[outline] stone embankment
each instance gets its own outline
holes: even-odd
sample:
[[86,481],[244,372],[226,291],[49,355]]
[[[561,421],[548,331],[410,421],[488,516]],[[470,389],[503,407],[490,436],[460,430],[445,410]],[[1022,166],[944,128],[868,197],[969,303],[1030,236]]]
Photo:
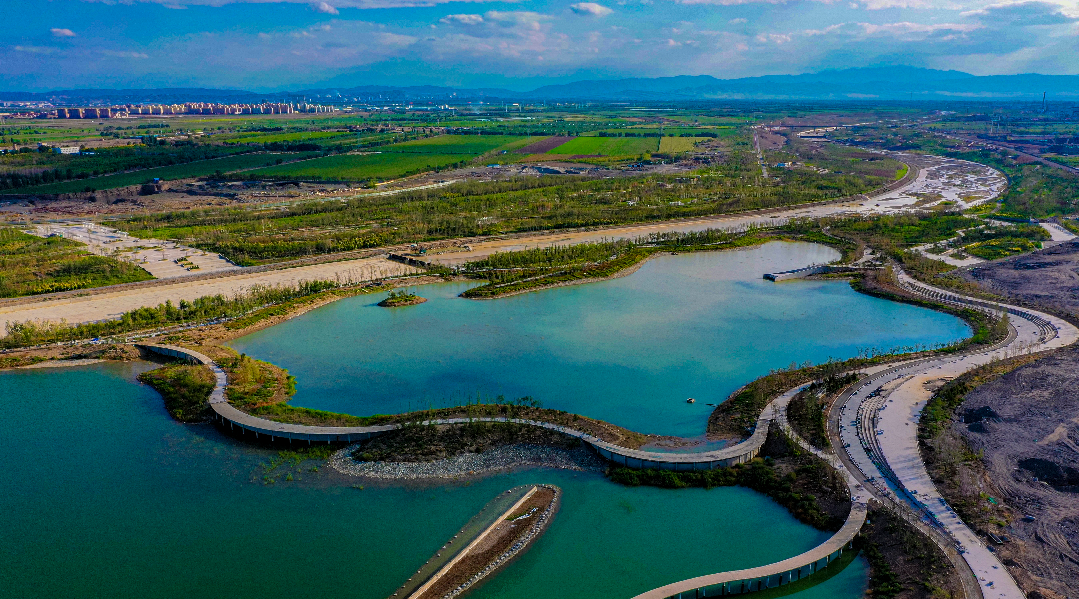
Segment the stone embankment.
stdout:
[[339,472],[353,476],[380,479],[411,480],[464,478],[525,467],[550,468],[577,471],[603,472],[607,463],[584,447],[569,450],[555,447],[534,445],[507,445],[479,453],[467,453],[444,459],[426,462],[391,462],[383,461],[363,462],[355,460],[351,455],[359,446],[352,445],[335,453],[329,461],[330,465]]

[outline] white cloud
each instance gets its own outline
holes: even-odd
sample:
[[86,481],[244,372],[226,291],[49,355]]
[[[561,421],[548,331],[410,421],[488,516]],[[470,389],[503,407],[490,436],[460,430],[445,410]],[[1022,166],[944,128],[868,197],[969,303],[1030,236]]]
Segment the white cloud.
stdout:
[[473,25],[478,25],[484,23],[484,20],[482,16],[478,14],[453,14],[443,17],[440,21],[441,23],[448,24]]
[[483,14],[485,21],[497,23],[503,27],[507,27],[511,28],[518,27],[537,32],[541,29],[541,22],[552,19],[549,15],[528,11],[489,11]]
[[[973,17],[987,23],[1002,26],[1031,25],[1057,25],[1070,23],[1079,19],[1079,14],[1071,14],[1067,9],[1072,7],[1051,2],[1035,1],[1008,2],[989,5],[977,10],[973,10],[961,13],[964,17]],[[1073,9],[1079,12],[1079,3]]]
[[51,28],[50,33],[55,37],[76,37],[76,35],[71,29],[63,28]]
[[939,2],[934,3],[932,0],[862,0],[862,5],[869,10],[880,10],[892,8],[917,9],[944,8]]
[[325,1],[323,1],[316,4],[312,4],[312,8],[318,12],[328,14],[335,15],[339,15],[339,10]]
[[550,19],[550,16],[539,13],[528,11],[487,11],[484,16],[487,20],[514,23],[531,23]]
[[57,50],[49,47],[31,46],[25,46],[17,45],[13,47],[15,51],[34,54],[51,54]]
[[577,14],[590,16],[601,17],[611,14],[613,10],[605,6],[591,2],[583,2],[570,5],[571,10]]
[[744,24],[748,22],[749,21],[745,18],[736,18],[728,21],[729,24]]
[[382,32],[377,35],[380,45],[385,48],[394,48],[398,49],[405,48],[417,42],[418,38],[413,36],[397,34],[388,32]]
[[143,59],[148,59],[149,57],[147,54],[139,52],[121,51],[105,50],[101,50],[102,54],[107,56],[120,58]]
[[883,24],[859,23],[868,35],[874,35],[880,33],[893,35],[899,37],[908,37],[912,35],[929,34],[945,31],[968,32],[980,29],[980,25],[972,24],[950,23],[925,24],[909,22],[899,22]]

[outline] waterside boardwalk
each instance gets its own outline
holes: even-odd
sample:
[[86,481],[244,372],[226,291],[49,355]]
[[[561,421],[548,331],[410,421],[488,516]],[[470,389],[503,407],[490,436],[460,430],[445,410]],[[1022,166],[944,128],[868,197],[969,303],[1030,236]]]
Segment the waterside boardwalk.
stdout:
[[[611,462],[634,468],[658,468],[672,470],[699,470],[728,466],[749,461],[759,453],[771,426],[778,426],[803,448],[825,460],[845,476],[851,498],[851,510],[843,526],[826,542],[802,554],[769,565],[696,577],[660,587],[639,595],[636,599],[664,599],[728,595],[768,589],[795,582],[829,565],[844,553],[864,524],[873,490],[863,486],[837,456],[813,448],[790,429],[786,421],[787,404],[800,387],[788,391],[768,404],[760,415],[753,435],[744,441],[716,451],[697,453],[666,453],[637,450],[616,446],[579,431],[548,423],[521,419],[489,418],[433,420],[425,424],[449,424],[482,421],[493,422],[511,422],[546,428],[580,439]],[[1018,343],[1017,350],[1030,351],[1036,346],[1052,342],[1056,345],[1072,344],[1079,336],[1079,331],[1064,321],[1038,312],[961,296],[923,285],[901,275],[901,283],[915,294],[935,300],[992,312],[1006,311],[1022,320],[1025,328],[1032,329],[1030,342],[1021,342],[1014,333],[995,346],[943,358],[925,358],[877,367],[876,376],[893,376],[900,370],[922,367],[929,368],[942,360],[957,360],[964,356],[994,356]],[[143,345],[144,349],[208,365],[213,369],[218,381],[210,405],[220,423],[274,439],[332,443],[358,441],[396,429],[398,425],[371,427],[313,427],[273,422],[241,412],[227,403],[224,393],[225,373],[203,354],[181,347],[164,345]],[[978,586],[974,586],[967,599],[980,599],[982,595]]]
[[[503,422],[530,425],[554,431],[579,439],[593,448],[603,457],[617,464],[635,468],[652,468],[683,471],[713,469],[750,461],[758,454],[766,438],[772,415],[770,406],[762,412],[753,435],[743,442],[711,452],[693,453],[676,453],[654,452],[625,448],[602,440],[586,433],[560,425],[531,420],[500,417],[442,419],[427,421],[421,424],[462,424],[470,422]],[[364,440],[400,428],[399,424],[353,427],[310,426],[275,422],[238,410],[226,401],[224,389],[227,382],[225,373],[208,357],[196,351],[173,345],[140,344],[141,349],[209,366],[217,377],[217,384],[211,397],[210,406],[218,423],[232,430],[273,441],[317,443],[350,443]]]

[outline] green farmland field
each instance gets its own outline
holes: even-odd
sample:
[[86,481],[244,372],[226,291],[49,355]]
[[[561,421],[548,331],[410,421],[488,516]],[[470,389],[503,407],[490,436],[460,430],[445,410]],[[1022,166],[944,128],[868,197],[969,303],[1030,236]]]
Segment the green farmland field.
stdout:
[[311,154],[288,154],[252,153],[175,165],[95,177],[0,191],[9,194],[51,194],[74,193],[85,191],[89,187],[96,191],[146,183],[153,179],[172,180],[207,176],[219,171],[224,173],[274,164],[279,159],[294,160]]
[[416,140],[392,145],[381,148],[382,152],[405,153],[438,154],[464,154],[479,155],[510,144],[526,139],[518,136],[490,135],[442,135],[437,137]]
[[671,154],[684,152],[693,150],[696,144],[710,138],[692,137],[664,137],[660,139],[659,150],[662,153],[667,153]]
[[419,153],[413,154],[391,153],[377,153],[375,154],[349,154],[324,157],[296,163],[276,166],[255,170],[251,174],[261,177],[283,177],[301,179],[336,180],[348,180],[359,181],[371,179],[389,179],[417,173],[468,161],[473,158],[473,154],[437,154]]
[[548,154],[569,155],[635,156],[646,153],[657,152],[659,144],[659,138],[627,137],[622,138],[608,137],[577,137],[547,152]]
[[331,131],[301,131],[297,132],[281,133],[244,134],[234,137],[229,137],[226,141],[234,143],[267,143],[321,141],[330,139],[347,137],[358,138],[357,134],[347,132]]

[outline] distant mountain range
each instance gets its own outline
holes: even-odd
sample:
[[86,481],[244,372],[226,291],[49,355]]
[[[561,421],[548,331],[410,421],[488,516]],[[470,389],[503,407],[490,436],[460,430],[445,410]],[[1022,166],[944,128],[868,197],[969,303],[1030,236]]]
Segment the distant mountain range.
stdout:
[[1079,101],[1079,77],[1032,74],[989,76],[978,76],[956,71],[945,71],[907,67],[872,67],[796,75],[776,75],[722,80],[711,76],[685,76],[607,80],[589,80],[557,85],[547,85],[528,91],[477,88],[467,89],[433,86],[364,86],[344,88],[320,88],[264,93],[246,91],[196,88],[111,90],[105,89],[61,90],[40,93],[20,92],[0,92],[0,101],[36,100],[75,104],[90,102],[178,102],[182,101],[251,102],[307,99],[314,102],[353,101],[385,102],[414,101],[570,101],[636,102],[735,100],[1013,100],[1040,101],[1044,91],[1051,101]]

